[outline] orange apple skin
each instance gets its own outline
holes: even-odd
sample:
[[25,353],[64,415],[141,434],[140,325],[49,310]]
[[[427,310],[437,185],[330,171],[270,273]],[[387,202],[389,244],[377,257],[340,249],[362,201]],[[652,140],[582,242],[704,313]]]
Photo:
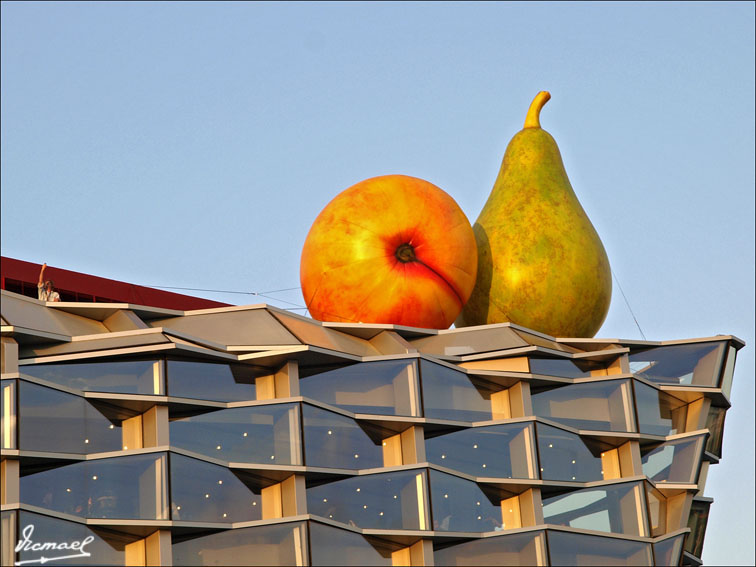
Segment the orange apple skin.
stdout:
[[[323,321],[378,323],[445,329],[453,323],[472,292],[477,274],[477,246],[470,222],[455,201],[441,189],[422,179],[401,175],[385,175],[361,181],[336,196],[316,218],[306,238],[301,257],[300,276],[303,295],[311,317]],[[396,253],[403,245],[410,245],[414,258],[403,262]]]

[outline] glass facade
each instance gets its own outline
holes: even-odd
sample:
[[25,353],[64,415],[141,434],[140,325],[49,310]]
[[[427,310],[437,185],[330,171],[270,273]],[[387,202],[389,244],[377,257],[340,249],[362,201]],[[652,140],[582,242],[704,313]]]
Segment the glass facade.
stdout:
[[129,519],[168,519],[165,476],[166,456],[163,452],[77,462],[20,476],[20,503],[84,518]]
[[589,488],[556,495],[543,497],[543,512],[546,523],[604,532],[640,536],[647,536],[645,508],[642,483],[624,483],[598,488]]
[[252,400],[256,399],[255,374],[251,366],[189,361],[167,360],[167,392],[170,396],[227,402]]
[[382,439],[387,435],[355,420],[308,404],[303,404],[304,433],[306,453],[305,457],[307,466],[314,466],[355,470],[375,468],[383,466]]
[[463,543],[440,545],[434,549],[434,564],[442,566],[489,566],[512,565],[545,565],[545,538],[544,531],[510,535],[498,535],[494,537],[468,541]]
[[417,400],[416,362],[404,360],[390,360],[386,361],[369,362],[342,367],[323,369],[300,369],[300,392],[303,396],[356,413],[412,416],[418,415]]
[[126,360],[92,363],[39,364],[22,366],[19,370],[21,374],[84,392],[98,392],[151,395],[163,395],[164,391],[161,368],[162,360]]
[[479,477],[516,478],[537,478],[533,449],[534,443],[532,424],[515,424],[468,428],[427,438],[425,442],[427,458],[429,462],[460,472]]
[[703,436],[690,437],[667,442],[650,449],[641,449],[641,458],[643,474],[655,482],[667,482],[690,483],[696,482],[703,445]]
[[305,565],[306,549],[307,551],[305,522],[292,522],[272,525],[227,530],[206,534],[176,537],[172,545],[173,564],[185,566],[220,566],[224,565],[247,566],[298,566]]
[[629,358],[630,369],[632,373],[653,382],[673,384],[718,387],[727,342],[722,341],[658,347],[643,350],[631,351]]
[[220,521],[225,523],[262,520],[262,501],[260,491],[255,491],[246,484],[228,468],[172,453],[170,457],[171,519],[185,521],[215,523]]
[[[704,450],[719,458],[737,343],[734,337],[663,346],[534,340],[505,326],[480,327],[469,347],[464,328],[446,332],[325,324],[308,335],[304,326],[320,324],[269,315],[266,326],[300,325],[276,336],[286,337],[285,344],[237,342],[227,347],[208,337],[213,349],[185,338],[167,353],[148,345],[98,359],[96,352],[63,354],[57,344],[47,364],[44,344],[34,344],[35,364],[21,364],[19,374],[2,374],[3,563],[42,561],[37,549],[14,550],[27,525],[33,525],[34,541],[85,541],[91,555],[54,559],[56,564],[291,565],[567,565],[678,565],[683,549],[700,558],[710,502],[702,498],[698,475]],[[630,367],[633,375],[608,375],[607,364],[578,358],[550,358],[547,348],[595,356],[593,349],[613,348],[612,369]],[[311,348],[292,348],[303,335],[318,338]],[[695,495],[689,517],[679,518],[691,496]],[[227,322],[221,326],[230,337],[236,327]],[[144,323],[170,326],[169,318]],[[201,325],[185,336],[203,336]],[[210,312],[202,324],[214,326]]]
[[309,513],[358,528],[428,530],[428,507],[426,493],[426,472],[422,470],[411,470],[354,477],[309,487],[307,489],[307,508]]
[[533,412],[537,415],[577,429],[586,430],[617,431],[635,431],[634,420],[632,413],[632,396],[628,380],[611,380],[613,381],[580,383],[542,390],[532,390]]
[[174,416],[170,422],[170,438],[172,446],[230,462],[296,465],[301,463],[301,454],[299,443],[299,404],[278,404],[267,406],[258,406],[223,409],[186,417]]

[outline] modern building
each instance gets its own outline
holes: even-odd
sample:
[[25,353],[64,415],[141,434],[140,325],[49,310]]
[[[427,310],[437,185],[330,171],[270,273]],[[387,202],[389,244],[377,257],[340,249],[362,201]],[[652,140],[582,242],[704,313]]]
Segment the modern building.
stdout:
[[509,323],[441,331],[389,325],[322,323],[265,305],[187,310],[109,302],[44,302],[5,290],[2,299],[2,564],[188,565],[699,565],[710,500],[703,495],[709,465],[719,462],[736,354],[745,344],[733,335],[665,342],[554,338]]

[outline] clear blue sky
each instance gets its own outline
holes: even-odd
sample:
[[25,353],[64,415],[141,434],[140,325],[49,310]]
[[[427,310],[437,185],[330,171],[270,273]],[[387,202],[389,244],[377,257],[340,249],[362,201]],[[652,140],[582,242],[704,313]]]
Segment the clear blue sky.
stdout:
[[[662,340],[733,334],[749,343],[739,356],[721,463],[711,468],[706,493],[714,499],[704,551],[705,563],[754,565],[754,2],[592,3],[58,3],[3,2],[1,67],[2,255],[141,284],[264,293],[299,286],[299,259],[303,241],[315,216],[340,190],[374,175],[398,173],[425,178],[450,193],[473,223],[492,187],[507,142],[521,127],[529,103],[539,90],[549,90],[553,97],[542,113],[542,124],[557,140],[575,191],[602,238],[614,271],[648,340]],[[599,337],[639,339],[641,334],[615,285],[611,308]],[[265,295],[196,293],[239,305],[266,301],[285,308],[303,304],[299,289]]]

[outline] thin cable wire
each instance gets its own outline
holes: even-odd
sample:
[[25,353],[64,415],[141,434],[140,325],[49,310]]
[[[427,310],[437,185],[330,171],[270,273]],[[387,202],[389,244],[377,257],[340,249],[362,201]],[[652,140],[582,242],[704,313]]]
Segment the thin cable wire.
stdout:
[[220,293],[255,295],[260,295],[269,294],[300,289],[300,287],[294,287],[275,290],[271,290],[263,292],[247,292],[241,291],[221,290],[198,288],[194,288],[170,286],[149,285],[144,287],[148,287],[164,289],[172,289],[183,290],[198,291]]
[[645,335],[642,330],[636,317],[626,297],[618,279],[615,272],[612,269],[612,274],[615,280],[625,302],[635,322],[635,323],[639,330],[643,340],[647,340]]

